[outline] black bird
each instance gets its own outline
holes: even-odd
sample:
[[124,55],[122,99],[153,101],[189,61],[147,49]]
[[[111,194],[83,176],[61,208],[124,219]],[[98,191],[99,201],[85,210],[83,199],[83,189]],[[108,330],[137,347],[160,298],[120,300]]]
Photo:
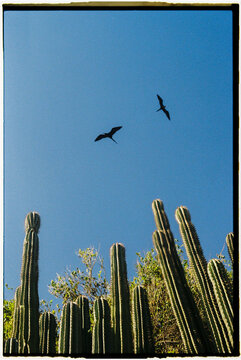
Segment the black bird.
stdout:
[[170,120],[170,116],[168,111],[167,111],[165,106],[163,104],[163,100],[157,93],[157,97],[159,101],[160,105],[160,109],[156,110],[158,111],[163,110],[164,114],[165,113],[169,120]]
[[112,128],[110,132],[98,135],[96,139],[94,140],[97,141],[98,141],[104,138],[109,138],[115,142],[116,143],[117,143],[112,137],[116,132],[122,128],[122,126],[120,126]]

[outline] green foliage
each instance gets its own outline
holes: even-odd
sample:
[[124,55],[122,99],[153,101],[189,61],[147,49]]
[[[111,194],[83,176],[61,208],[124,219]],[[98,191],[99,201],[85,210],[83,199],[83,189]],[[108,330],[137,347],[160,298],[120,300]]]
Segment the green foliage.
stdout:
[[94,299],[98,296],[106,295],[108,291],[108,283],[105,276],[105,269],[103,263],[103,258],[99,255],[99,251],[92,247],[84,250],[79,249],[77,254],[80,258],[82,263],[83,271],[77,267],[76,270],[71,271],[70,268],[66,270],[63,276],[57,274],[57,280],[52,280],[49,286],[49,292],[56,297],[62,299],[63,305],[69,301],[75,301],[79,295],[85,295],[89,300],[92,306]]
[[9,300],[5,300],[4,298],[3,303],[3,340],[6,340],[11,337],[12,334],[13,324],[14,309],[15,303],[14,299]]

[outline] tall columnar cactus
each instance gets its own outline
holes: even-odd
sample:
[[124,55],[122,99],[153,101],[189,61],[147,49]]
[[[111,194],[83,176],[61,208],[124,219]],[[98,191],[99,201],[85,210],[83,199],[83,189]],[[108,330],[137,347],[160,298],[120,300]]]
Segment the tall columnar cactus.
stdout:
[[227,329],[230,342],[233,348],[233,316],[234,318],[233,309],[232,298],[230,285],[230,281],[228,277],[227,272],[224,266],[221,261],[216,259],[211,259],[208,264],[208,274],[213,286],[219,309],[224,323]]
[[18,340],[14,338],[10,338],[6,340],[4,344],[4,354],[7,355],[17,355],[18,353]]
[[91,353],[91,341],[90,322],[90,316],[89,301],[87,297],[82,295],[81,295],[77,298],[76,302],[80,309],[80,317],[82,337],[82,343],[83,347],[82,349],[84,354],[88,354]]
[[232,233],[229,233],[226,237],[226,242],[228,249],[229,254],[232,264],[233,267],[234,261],[234,233],[230,232]]
[[78,354],[83,353],[82,338],[81,333],[81,316],[79,306],[73,302],[69,302],[63,306],[61,317],[60,331],[59,338],[59,354],[67,355]]
[[127,278],[127,269],[125,255],[125,246],[119,243],[116,243],[111,246],[110,250],[111,268],[111,317],[113,332],[113,353],[121,354],[126,353],[133,353],[131,320],[130,309],[129,286]]
[[111,330],[110,313],[110,309],[107,300],[102,298],[95,299],[93,308],[94,310],[94,321],[92,333],[92,354],[110,354],[111,350]]
[[205,258],[194,226],[191,221],[191,217],[187,208],[183,206],[176,209],[175,215],[176,219],[179,224],[179,228],[189,260],[189,263],[197,284],[207,317],[214,343],[216,344],[217,353],[231,353],[232,346],[230,342],[220,314],[214,294],[212,284],[207,273],[207,263]]
[[15,301],[14,308],[13,323],[12,338],[18,339],[19,337],[19,326],[20,308],[20,300],[21,288],[19,285],[16,289],[14,299]]
[[39,322],[39,353],[41,354],[48,355],[52,355],[56,353],[56,330],[57,326],[55,316],[50,312],[45,312],[40,315]]
[[37,234],[40,226],[40,217],[38,213],[34,212],[30,212],[26,217],[25,222],[25,229],[26,235],[24,240],[22,261],[21,274],[20,306],[22,307],[20,319],[20,330],[19,338],[21,353],[30,354],[38,353],[39,349],[39,308],[38,285],[38,267],[39,245],[39,239]]
[[186,352],[190,354],[210,353],[213,349],[207,340],[202,321],[192,295],[187,283],[183,267],[177,261],[178,255],[176,251],[175,243],[169,230],[164,231],[158,230],[153,233],[153,241],[155,249],[158,255],[158,259],[162,272],[169,296],[174,314],[179,328]]
[[146,290],[141,286],[137,286],[133,289],[132,312],[132,317],[134,337],[134,354],[150,354],[154,353],[154,350],[152,334],[152,327],[148,301],[147,296]]

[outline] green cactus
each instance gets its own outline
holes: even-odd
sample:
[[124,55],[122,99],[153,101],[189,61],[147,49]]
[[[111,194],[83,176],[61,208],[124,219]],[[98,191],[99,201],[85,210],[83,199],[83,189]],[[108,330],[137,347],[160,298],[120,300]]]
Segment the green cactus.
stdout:
[[14,299],[15,302],[14,307],[13,323],[12,338],[18,339],[19,337],[19,325],[20,307],[20,300],[21,288],[19,285],[16,289]]
[[171,236],[169,229],[167,232],[168,236],[162,231],[158,230],[153,233],[153,240],[154,246],[158,255],[158,259],[167,288],[172,307],[180,332],[186,352],[190,354],[198,354],[210,352],[212,349],[209,343],[208,343],[202,321],[185,277],[184,269],[176,263],[176,258],[178,257],[174,241]]
[[92,335],[92,354],[110,354],[111,350],[111,331],[110,314],[110,310],[109,306],[108,301],[102,298],[95,299],[93,308],[94,310],[94,321]]
[[61,317],[60,329],[59,340],[59,354],[68,355],[74,355],[83,353],[82,339],[81,332],[81,318],[80,309],[77,304],[73,302],[69,302],[63,306]]
[[56,353],[56,330],[57,326],[55,316],[50,312],[45,312],[40,315],[39,322],[39,353],[41,354],[48,355],[52,355]]
[[207,273],[207,263],[205,258],[194,226],[191,221],[191,217],[187,208],[183,206],[176,209],[175,215],[176,219],[179,224],[179,228],[189,260],[189,264],[197,284],[204,307],[204,308],[213,339],[213,341],[216,345],[216,352],[225,354],[227,353],[231,353],[232,347],[228,338],[228,335],[223,323],[214,294],[212,284]]
[[18,353],[18,340],[14,338],[11,338],[7,339],[4,343],[4,355],[17,355]]
[[229,233],[226,237],[226,242],[228,249],[229,254],[232,264],[233,267],[234,261],[234,233],[230,232],[232,233]]
[[80,312],[81,320],[80,319],[81,325],[82,335],[81,335],[83,340],[82,341],[83,349],[82,349],[84,354],[88,354],[91,353],[91,341],[90,322],[90,318],[89,301],[87,297],[82,295],[80,295],[75,301],[79,307],[80,308]]
[[150,354],[154,353],[154,350],[152,334],[152,327],[148,301],[147,296],[146,290],[141,286],[137,286],[133,289],[132,312],[132,317],[134,337],[134,354]]
[[110,250],[111,268],[111,317],[113,332],[113,353],[122,354],[127,354],[133,352],[130,307],[129,286],[127,278],[127,269],[125,257],[125,248],[122,244],[116,243],[111,246]]
[[230,285],[230,281],[228,277],[227,272],[224,266],[221,261],[216,259],[211,259],[208,264],[208,274],[211,281],[213,285],[214,291],[220,312],[224,323],[227,329],[228,334],[230,342],[233,348],[233,316],[234,318],[232,299]]
[[19,316],[20,322],[19,328],[22,330],[19,332],[20,353],[34,354],[39,352],[39,308],[38,285],[38,267],[39,245],[38,232],[40,225],[40,218],[39,214],[35,212],[31,212],[26,216],[25,223],[25,228],[26,234],[23,247],[23,251],[21,273],[21,290],[19,295],[20,297],[20,306],[23,307],[22,310],[21,316]]

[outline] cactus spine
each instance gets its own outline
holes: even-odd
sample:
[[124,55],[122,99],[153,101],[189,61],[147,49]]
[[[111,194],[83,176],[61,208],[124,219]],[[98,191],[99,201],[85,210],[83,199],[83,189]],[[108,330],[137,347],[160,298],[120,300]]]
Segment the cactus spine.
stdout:
[[234,233],[229,233],[226,237],[226,242],[228,249],[229,254],[232,264],[233,267],[234,261]]
[[134,354],[150,354],[154,353],[153,341],[152,336],[152,327],[150,314],[149,307],[146,290],[141,286],[136,286],[133,290],[132,313],[133,326],[134,338]]
[[227,329],[230,342],[233,348],[233,319],[234,313],[233,315],[232,297],[230,291],[230,282],[225,268],[221,261],[216,259],[211,259],[208,264],[208,274],[211,281],[213,285],[214,291],[220,312],[224,323]]
[[16,288],[14,299],[15,301],[14,308],[13,323],[12,338],[18,339],[19,337],[19,329],[20,305],[20,300],[21,288],[20,286]]
[[38,213],[34,212],[30,212],[26,217],[25,222],[25,230],[26,234],[23,247],[21,274],[20,308],[20,324],[19,326],[21,330],[19,334],[20,346],[20,353],[31,354],[39,353],[39,308],[38,285],[38,267],[39,245],[38,232],[40,225],[40,217]]
[[91,342],[90,323],[89,305],[89,301],[88,298],[82,295],[81,295],[77,298],[76,302],[80,309],[80,320],[82,336],[83,353],[85,354],[91,353]]
[[216,344],[216,351],[219,353],[224,353],[231,352],[231,346],[226,332],[221,321],[221,318],[217,304],[215,299],[211,282],[208,277],[207,270],[207,263],[205,258],[194,226],[191,221],[191,217],[187,208],[183,206],[176,209],[175,215],[176,219],[179,224],[179,228],[189,260],[189,263],[199,289],[200,293],[210,328],[214,343]]
[[47,355],[51,355],[56,353],[56,328],[57,326],[55,317],[52,313],[48,312],[44,312],[44,313],[40,315],[39,322],[39,353],[42,354]]
[[71,355],[72,354],[79,354],[83,352],[82,349],[81,325],[81,316],[79,306],[73,302],[69,302],[63,306],[61,317],[60,331],[59,338],[59,354]]
[[133,353],[132,342],[132,336],[131,319],[130,310],[129,287],[127,277],[127,270],[125,256],[125,248],[121,243],[116,243],[111,246],[110,250],[111,268],[111,317],[113,332],[114,339],[113,340],[113,353],[121,354],[126,353]]
[[9,355],[7,354],[12,355],[17,355],[18,353],[18,340],[14,338],[10,338],[6,340],[4,344],[4,354]]
[[107,300],[102,298],[95,299],[93,308],[94,310],[94,322],[92,336],[92,354],[110,354],[111,350],[110,346],[111,342],[110,336],[111,336],[110,313],[110,309]]

